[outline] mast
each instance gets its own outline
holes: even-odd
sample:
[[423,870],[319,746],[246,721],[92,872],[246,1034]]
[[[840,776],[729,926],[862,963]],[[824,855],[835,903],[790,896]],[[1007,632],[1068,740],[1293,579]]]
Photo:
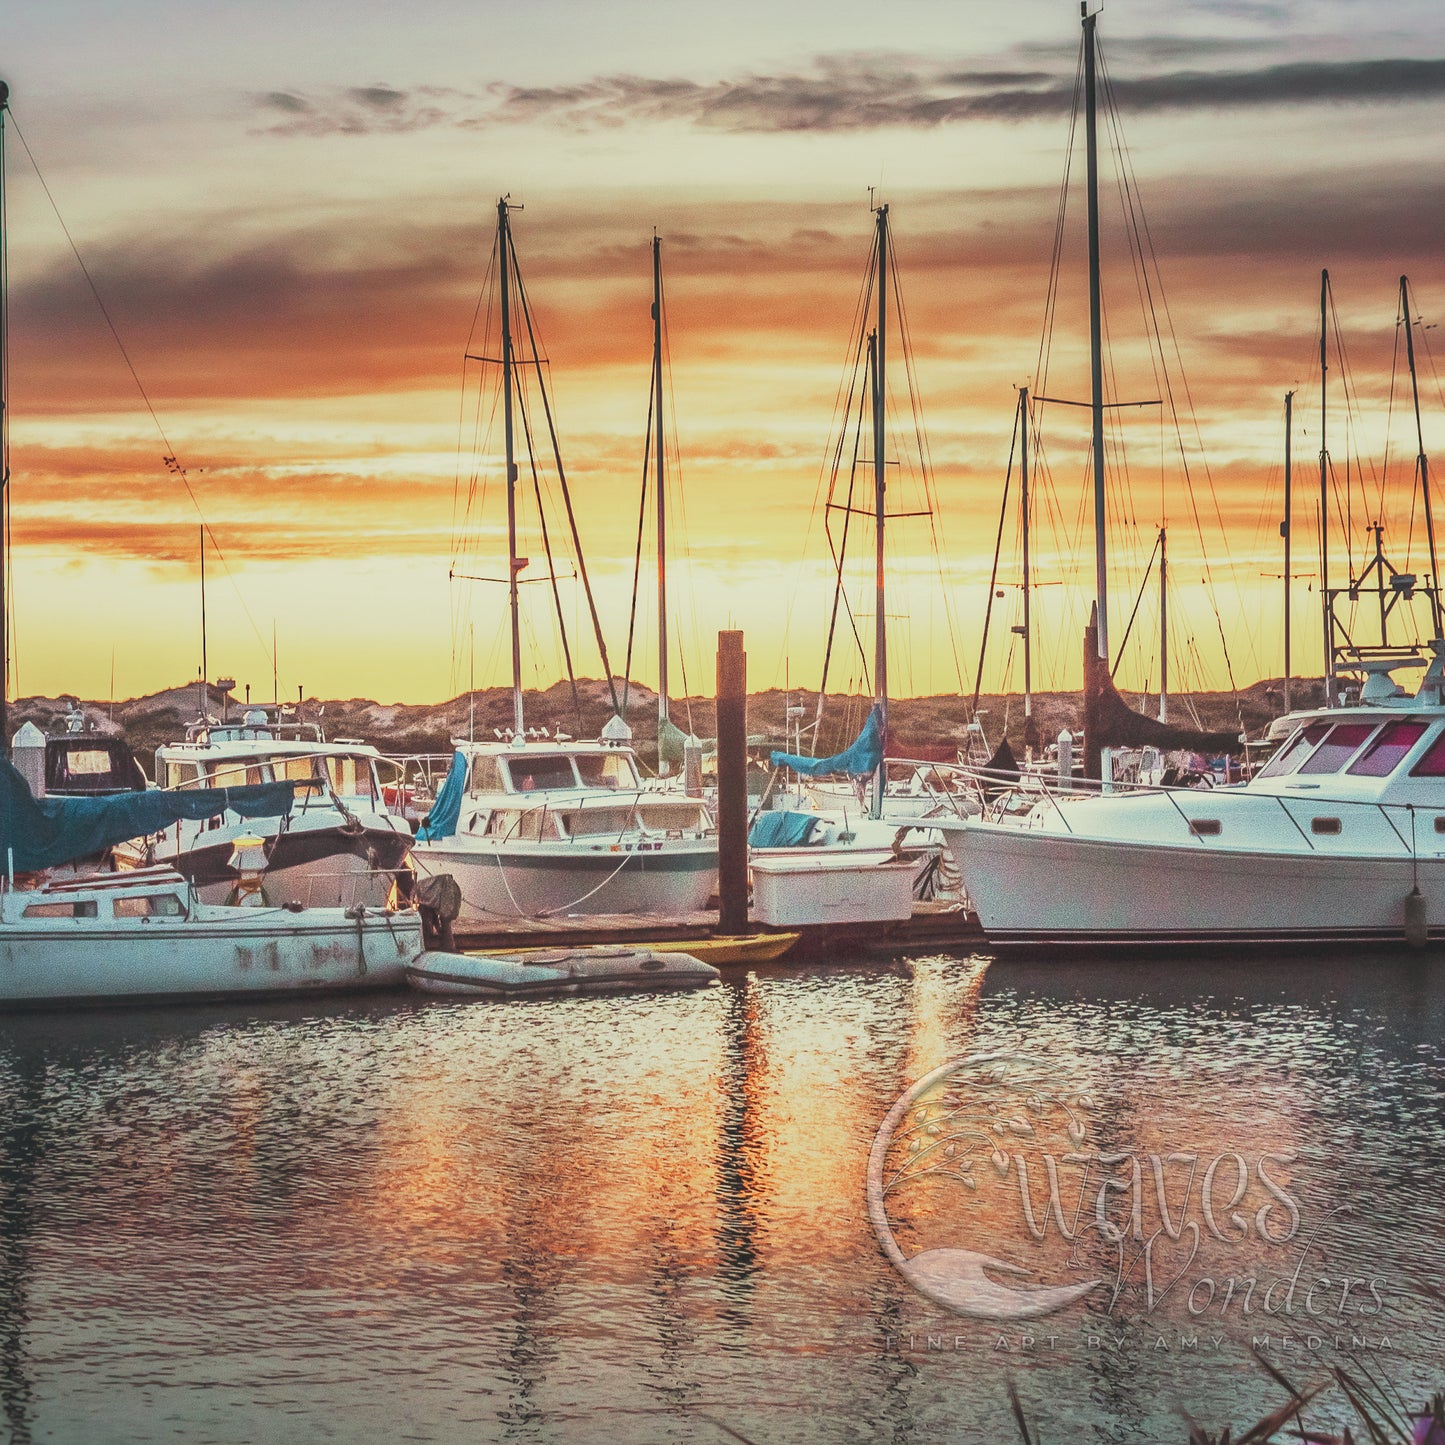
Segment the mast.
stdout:
[[670,765],[662,758],[662,737],[665,725],[669,720],[666,570],[666,502],[664,461],[662,291],[660,248],[660,239],[655,233],[652,244],[653,262],[653,296],[652,313],[654,328],[653,384],[654,388],[653,405],[655,424],[655,468],[658,604],[658,699],[659,776],[667,776]]
[[1081,9],[1084,37],[1090,324],[1092,440],[1096,569],[1097,627],[1097,653],[1106,665],[1109,657],[1105,534],[1106,526],[1103,414],[1102,312],[1101,302],[1095,40],[1096,16],[1087,13],[1088,0],[1082,0]]
[[1284,515],[1280,530],[1284,545],[1283,568],[1284,595],[1283,599],[1284,659],[1283,704],[1285,713],[1291,712],[1291,575],[1292,487],[1292,400],[1294,392],[1290,391],[1285,394],[1285,462],[1284,485]]
[[[888,204],[876,207],[876,272],[878,293],[877,324],[872,346],[873,402],[873,453],[875,500],[875,701],[881,711],[881,735],[886,741],[888,708],[884,552],[886,477],[886,341],[888,262]],[[873,818],[881,817],[885,775],[884,762],[881,757],[875,776],[870,814]]]
[[8,268],[5,190],[5,117],[8,109],[9,89],[4,82],[0,80],[0,756],[9,757],[8,694],[9,644],[8,574],[10,531],[10,468],[8,387],[9,373],[8,329]]
[[1022,547],[1024,697],[1025,737],[1030,735],[1029,723],[1032,717],[1031,646],[1030,490],[1029,456],[1028,445],[1029,411],[1028,405],[1029,393],[1027,386],[1021,386],[1019,407],[1021,430],[1021,525]]
[[1168,671],[1168,602],[1167,579],[1167,529],[1161,525],[1159,536],[1160,560],[1160,659],[1161,663],[1159,717],[1161,723],[1167,723]]
[[200,686],[200,721],[205,722],[208,716],[208,672],[205,570],[205,524],[201,523],[199,529],[200,593],[201,650],[202,654]]
[[1413,342],[1413,325],[1410,314],[1407,277],[1400,277],[1401,306],[1406,328],[1407,353],[1417,434],[1417,470],[1421,487],[1422,503],[1426,524],[1430,563],[1431,603],[1434,634],[1437,638],[1442,636],[1442,623],[1440,611],[1438,565],[1429,486],[1428,462],[1423,442],[1417,372]]
[[1320,508],[1319,537],[1321,576],[1321,598],[1323,606],[1323,623],[1324,703],[1328,706],[1334,701],[1332,643],[1332,603],[1329,592],[1328,546],[1328,503],[1327,486],[1328,464],[1327,433],[1327,345],[1327,304],[1329,281],[1327,269],[1322,269],[1320,297],[1320,365],[1321,369],[1319,469],[1320,473]]
[[497,203],[503,378],[503,400],[509,561],[509,599],[514,735],[524,737],[519,608],[519,573],[526,565],[526,560],[517,556],[516,486],[518,475],[514,454],[514,427],[513,404],[514,364],[510,311],[510,274],[512,259],[508,200],[504,196]]

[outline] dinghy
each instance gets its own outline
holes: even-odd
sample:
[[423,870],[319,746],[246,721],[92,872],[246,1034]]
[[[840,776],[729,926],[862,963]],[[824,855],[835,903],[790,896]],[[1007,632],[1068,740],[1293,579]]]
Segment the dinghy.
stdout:
[[593,946],[521,951],[500,954],[424,952],[405,969],[408,983],[423,992],[448,995],[497,998],[703,987],[720,980],[719,970],[688,954],[628,946]]

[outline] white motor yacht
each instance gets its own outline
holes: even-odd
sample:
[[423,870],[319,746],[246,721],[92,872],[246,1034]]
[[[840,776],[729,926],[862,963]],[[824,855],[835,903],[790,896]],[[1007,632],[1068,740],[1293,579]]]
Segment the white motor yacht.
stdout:
[[644,789],[631,748],[621,743],[516,739],[457,743],[452,771],[413,847],[413,862],[420,875],[451,873],[462,893],[461,925],[476,925],[508,919],[603,913],[675,915],[704,909],[717,888],[717,835],[714,821],[703,799]]
[[155,751],[156,784],[168,789],[227,788],[290,780],[297,784],[296,801],[287,817],[243,818],[232,809],[202,820],[181,820],[163,832],[116,848],[116,860],[122,868],[167,863],[193,882],[204,902],[224,903],[238,883],[239,869],[234,856],[237,840],[254,835],[263,839],[267,861],[264,887],[271,902],[340,907],[385,905],[406,861],[413,835],[404,818],[387,805],[376,769],[382,757],[374,747],[353,740],[326,741],[319,725],[286,716],[277,708],[249,707],[238,722],[200,723],[189,728],[184,742],[163,745]]
[[1417,694],[1408,697],[1387,678],[1396,661],[1362,665],[1368,677],[1358,704],[1295,714],[1277,724],[1289,734],[1267,765],[1248,782],[1214,789],[1144,788],[1081,796],[1051,791],[1021,820],[968,819],[950,833],[967,891],[989,940],[1001,946],[1102,946],[1213,943],[1393,943],[1445,936],[1445,641],[1433,641],[1434,660]]

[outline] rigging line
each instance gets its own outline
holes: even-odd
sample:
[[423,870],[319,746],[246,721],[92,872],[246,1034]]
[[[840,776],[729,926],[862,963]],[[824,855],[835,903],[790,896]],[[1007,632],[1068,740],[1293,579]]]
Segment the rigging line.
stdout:
[[[819,500],[824,494],[825,479],[830,500],[852,411],[853,389],[857,384],[858,364],[856,349],[851,360],[845,356],[834,395],[828,435],[831,444],[836,431],[837,440],[830,471],[829,450],[825,449],[818,473],[802,546],[802,560],[806,562],[815,524],[819,514]],[[866,269],[856,299],[848,337],[861,343],[871,292],[871,273]],[[784,618],[780,657],[786,655],[798,593],[796,587],[789,599]],[[820,688],[818,712],[820,718],[823,702],[823,694]],[[823,511],[825,533],[827,525],[826,506]]]
[[[842,588],[842,576],[849,524],[853,514],[852,497],[858,462],[858,448],[861,435],[864,392],[859,386],[866,332],[866,319],[872,295],[871,261],[854,314],[853,349],[851,368],[845,362],[845,376],[840,382],[835,402],[834,420],[838,423],[828,479],[827,503],[831,504],[836,489],[843,451],[854,425],[852,418],[855,399],[859,406],[859,419],[854,435],[853,457],[850,468],[847,507],[844,514],[842,550],[834,542],[826,503],[824,510],[824,532],[835,568],[836,576],[814,722],[814,746],[817,741],[817,725],[821,721]],[[838,412],[838,400],[846,391],[846,411]],[[821,476],[817,492],[821,493]]]
[[600,620],[588,574],[570,494],[560,453],[560,447],[542,370],[542,361],[536,342],[531,307],[513,254],[513,262],[518,298],[526,327],[539,389],[553,450],[554,462],[561,487],[577,565],[591,616],[596,641],[606,676],[608,690],[615,713],[619,703]]
[[559,639],[570,687],[579,734],[583,727],[581,704],[568,638],[555,561],[551,547],[541,484],[533,442],[530,412],[524,390],[519,389],[517,400],[538,511],[538,521],[558,623]]
[[1008,512],[1008,498],[1020,425],[1027,425],[1021,393],[1016,406],[1015,423],[1012,433],[1009,457],[1000,509],[1000,514],[980,645],[979,659],[974,688],[972,711],[975,719],[977,715],[991,617],[1004,529]]
[[1049,362],[1056,319],[1058,295],[1062,276],[1062,260],[1066,230],[1066,218],[1072,166],[1084,87],[1084,43],[1081,37],[1065,153],[1064,168],[1059,191],[1051,256],[1049,278],[1046,289],[1043,323],[1035,369],[1035,394],[1046,394]]
[[178,463],[176,450],[169,441],[161,421],[92,275],[82,256],[12,110],[7,107],[15,133],[20,140],[37,179],[136,387],[164,445],[166,468],[180,478],[214,551],[267,658],[274,661],[272,652],[248,607],[222,548],[206,518],[184,468]]
[[1148,583],[1159,548],[1159,539],[1156,535],[1155,544],[1145,568],[1135,602],[1118,649],[1118,653],[1111,667],[1110,674],[1111,680],[1117,673],[1120,658],[1122,657],[1144,596],[1145,589]]
[[639,514],[624,671],[622,702],[622,715],[625,719],[629,702],[635,628],[640,584],[641,556],[646,519],[654,408],[654,393],[650,387],[639,505]]
[[955,622],[952,593],[943,576],[943,564],[945,556],[942,515],[927,432],[924,421],[910,326],[902,294],[896,244],[889,250],[898,329],[903,352],[916,445],[918,451],[925,504],[929,512],[929,523],[939,574],[941,600],[958,689],[963,689],[963,674],[959,645],[959,629]]
[[[491,281],[495,269],[498,237],[494,231],[486,275],[488,279],[478,291],[476,303],[463,350],[458,402],[458,426],[457,451],[452,504],[452,554],[456,555],[458,539],[458,500],[461,489],[463,442],[465,431],[467,392],[466,381],[468,364],[479,317],[485,316],[488,326],[481,351],[483,357],[489,354],[486,343],[489,333]],[[475,484],[475,470],[471,480]],[[477,409],[480,414],[480,396]],[[484,302],[488,309],[483,312]]]

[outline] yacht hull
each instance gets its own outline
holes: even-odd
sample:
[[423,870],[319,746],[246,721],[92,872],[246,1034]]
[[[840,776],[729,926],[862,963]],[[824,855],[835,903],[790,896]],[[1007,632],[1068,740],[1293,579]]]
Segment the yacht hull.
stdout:
[[1405,944],[1407,897],[1419,881],[1430,938],[1445,938],[1445,858],[1313,852],[1267,852],[1093,838],[1002,824],[970,823],[951,839],[968,896],[991,943],[1000,948],[1116,948],[1222,944],[1251,945],[1356,943]]
[[606,914],[675,916],[703,910],[717,890],[717,853],[715,840],[655,849],[597,849],[541,846],[529,851],[513,843],[499,849],[457,840],[415,844],[412,855],[419,875],[450,873],[463,895],[458,926],[485,925],[503,919]]
[[74,918],[0,925],[0,1008],[63,1005],[105,1005],[346,992],[397,987],[405,984],[405,969],[423,950],[419,916],[411,911],[389,914],[321,909],[294,914],[284,910],[253,908],[203,910],[198,917],[114,919],[94,925]]

